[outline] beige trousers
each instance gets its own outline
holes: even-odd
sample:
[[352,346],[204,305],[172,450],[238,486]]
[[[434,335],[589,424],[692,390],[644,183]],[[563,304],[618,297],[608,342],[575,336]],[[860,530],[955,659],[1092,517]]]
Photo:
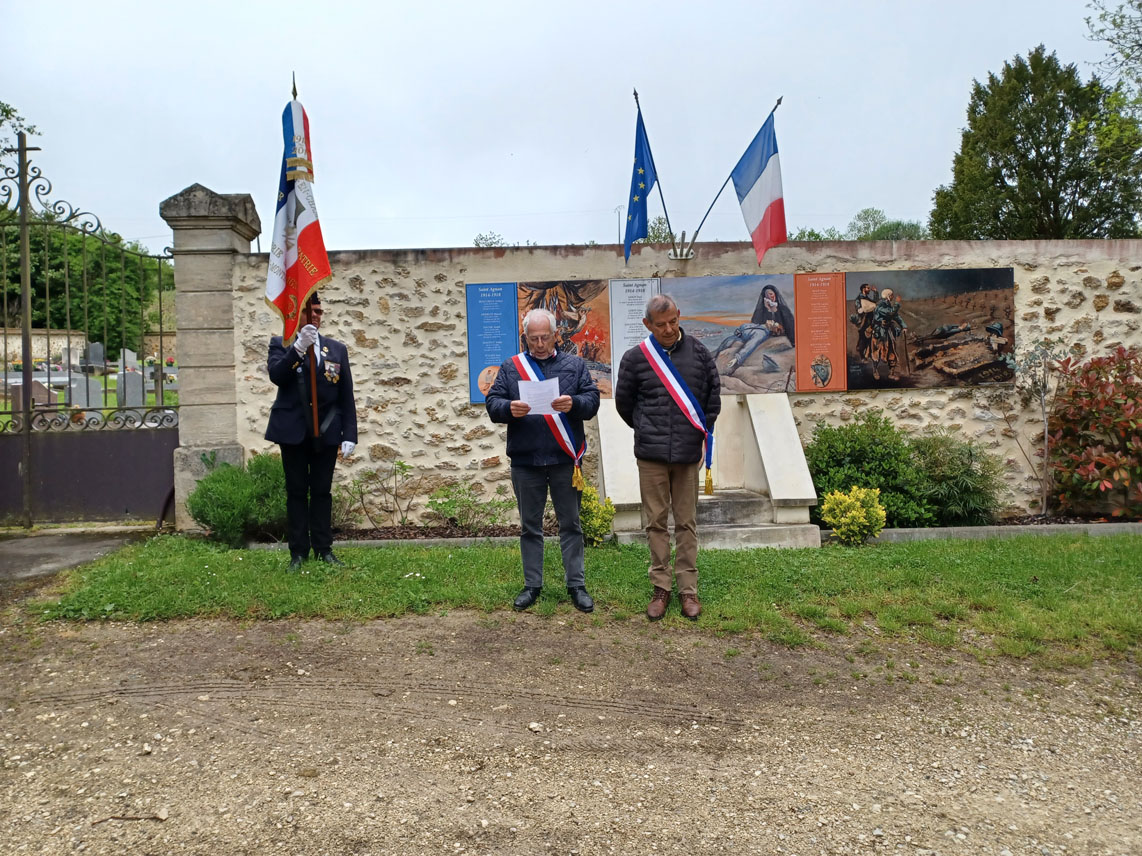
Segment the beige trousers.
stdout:
[[[696,561],[698,545],[696,526],[699,463],[685,464],[669,464],[641,460],[637,461],[640,483],[642,521],[648,537],[651,560],[648,574],[652,585],[670,591],[676,581],[679,594],[697,594],[697,573]],[[673,572],[670,565],[670,535],[668,529],[668,515],[672,510],[675,522],[674,531],[676,552]]]

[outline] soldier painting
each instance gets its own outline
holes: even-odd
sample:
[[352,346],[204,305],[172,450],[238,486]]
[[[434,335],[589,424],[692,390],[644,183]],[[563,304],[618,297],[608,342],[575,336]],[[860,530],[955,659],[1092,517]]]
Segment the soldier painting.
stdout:
[[[869,357],[872,362],[874,379],[880,379],[881,375],[880,370],[882,364],[886,365],[888,380],[899,380],[898,367],[899,359],[898,340],[906,335],[907,325],[900,316],[901,301],[896,298],[892,289],[886,287],[880,295],[880,299],[872,313],[869,325]],[[906,348],[906,340],[902,346]]]

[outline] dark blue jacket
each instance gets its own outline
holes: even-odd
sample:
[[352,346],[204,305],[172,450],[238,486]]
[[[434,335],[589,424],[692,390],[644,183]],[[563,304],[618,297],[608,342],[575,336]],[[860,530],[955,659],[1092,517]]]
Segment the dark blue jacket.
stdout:
[[[511,415],[510,402],[520,399],[518,384],[521,378],[512,360],[508,359],[502,363],[492,387],[486,395],[486,409],[493,422],[507,424],[507,454],[514,464],[528,466],[548,466],[573,462],[557,443],[544,417],[533,415],[517,418]],[[577,451],[584,439],[584,421],[593,418],[599,409],[600,395],[584,361],[578,357],[557,351],[551,358],[537,361],[546,379],[558,378],[560,395],[571,395],[573,402],[568,415]]]
[[[299,444],[307,439],[308,408],[303,405],[298,382],[299,373],[303,381],[305,397],[309,397],[309,373],[307,363],[292,346],[283,348],[281,337],[274,336],[269,340],[268,373],[271,380],[279,389],[271,410],[265,439],[276,443]],[[352,380],[347,349],[340,341],[319,334],[318,347],[321,353],[321,361],[317,368],[318,427],[322,426],[336,404],[336,411],[320,437],[324,445],[338,445],[344,440],[357,443],[357,424]]]

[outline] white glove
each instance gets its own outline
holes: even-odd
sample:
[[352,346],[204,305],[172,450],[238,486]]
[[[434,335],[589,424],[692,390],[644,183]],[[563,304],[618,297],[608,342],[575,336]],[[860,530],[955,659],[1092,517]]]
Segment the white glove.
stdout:
[[341,445],[342,458],[347,458],[352,455],[356,445],[353,441],[343,441]]
[[304,355],[310,346],[315,345],[317,341],[317,328],[312,325],[306,325],[301,328],[296,337],[294,343],[294,348],[299,355]]

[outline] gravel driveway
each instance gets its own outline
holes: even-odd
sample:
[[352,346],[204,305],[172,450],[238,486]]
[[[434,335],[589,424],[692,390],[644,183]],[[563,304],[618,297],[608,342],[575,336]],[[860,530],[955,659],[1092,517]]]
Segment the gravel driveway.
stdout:
[[632,854],[673,853],[856,854],[1142,854],[1142,762],[1139,750],[1139,669],[1127,660],[1059,673],[1012,661],[985,662],[899,639],[827,637],[815,648],[791,650],[746,637],[713,635],[688,625],[570,614],[547,620],[529,615],[460,613],[365,623],[192,621],[161,624],[28,625],[11,609],[0,627],[0,830],[5,854]]

